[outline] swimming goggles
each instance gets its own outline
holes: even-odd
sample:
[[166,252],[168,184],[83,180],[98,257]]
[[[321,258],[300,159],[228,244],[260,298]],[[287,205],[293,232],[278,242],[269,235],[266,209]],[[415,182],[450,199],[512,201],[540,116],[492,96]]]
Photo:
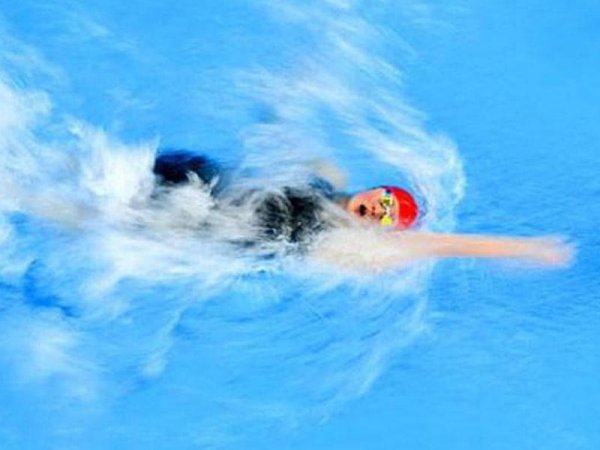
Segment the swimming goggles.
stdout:
[[385,211],[380,220],[380,224],[384,226],[390,226],[394,224],[394,220],[391,214],[392,208],[394,205],[394,196],[390,190],[386,189],[385,190],[380,199],[380,204]]

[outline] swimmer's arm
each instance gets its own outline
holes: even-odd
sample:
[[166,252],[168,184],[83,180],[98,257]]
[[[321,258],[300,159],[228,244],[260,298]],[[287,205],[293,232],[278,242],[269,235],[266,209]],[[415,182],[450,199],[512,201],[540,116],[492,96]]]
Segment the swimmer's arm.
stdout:
[[555,238],[513,238],[478,235],[444,234],[417,232],[397,234],[400,241],[404,243],[413,257],[428,257],[439,258],[450,257],[491,258],[511,258],[521,259],[548,265],[566,265],[572,257],[572,251],[568,245]]
[[470,258],[504,258],[519,259],[549,265],[559,266],[568,264],[572,256],[572,251],[569,246],[553,238],[511,238],[487,236],[414,232],[373,233],[369,231],[357,234],[356,230],[343,230],[339,229],[329,234],[313,248],[312,256],[321,261],[355,270],[385,270],[403,266],[420,260],[457,257]]

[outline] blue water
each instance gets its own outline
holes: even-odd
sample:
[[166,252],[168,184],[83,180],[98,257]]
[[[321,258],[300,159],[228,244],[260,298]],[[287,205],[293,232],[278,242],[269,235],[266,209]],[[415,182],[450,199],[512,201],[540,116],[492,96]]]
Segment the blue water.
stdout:
[[[2,188],[0,232],[0,447],[4,449],[270,448],[419,449],[594,449],[599,448],[600,356],[598,239],[594,220],[599,217],[600,71],[600,7],[594,2],[521,2],[518,9],[504,2],[341,1],[277,2],[145,2],[0,1],[0,140]],[[200,149],[224,161],[285,178],[304,157],[331,160],[347,172],[349,190],[397,178],[414,185],[431,208],[426,226],[435,230],[522,235],[563,235],[579,248],[571,268],[545,271],[515,264],[452,260],[381,275],[347,275],[318,270],[298,260],[259,261],[229,253],[217,242],[180,233],[172,226],[146,233],[135,220],[156,225],[166,220],[155,212],[129,208],[143,188],[154,150],[163,146]],[[101,213],[83,227],[73,226],[67,205],[86,205]],[[168,214],[186,220],[203,211],[174,204]]]

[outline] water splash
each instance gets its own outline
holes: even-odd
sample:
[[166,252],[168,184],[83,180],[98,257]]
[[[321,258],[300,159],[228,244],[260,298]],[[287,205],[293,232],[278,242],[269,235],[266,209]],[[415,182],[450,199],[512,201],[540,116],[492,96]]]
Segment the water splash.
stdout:
[[[228,446],[236,436],[231,427],[252,430],[270,421],[289,428],[309,420],[323,420],[371,388],[392,355],[415,338],[424,329],[425,293],[431,266],[423,263],[394,274],[353,275],[291,256],[267,260],[227,244],[233,238],[244,240],[243,218],[219,217],[220,227],[205,232],[197,225],[207,220],[213,200],[204,186],[194,183],[156,201],[151,166],[159,144],[155,138],[134,145],[84,121],[57,115],[43,86],[19,86],[7,72],[0,79],[0,100],[4,107],[0,119],[0,200],[1,290],[6,293],[0,320],[6,332],[0,343],[2,358],[12,367],[14,377],[35,389],[49,403],[74,402],[92,424],[103,423],[110,430],[132,411],[114,407],[125,398],[134,410],[152,399],[152,391],[162,399],[154,409],[130,422],[130,434],[155,418],[193,402],[197,407],[164,426],[175,433],[194,424],[199,429],[194,440],[200,446]],[[378,52],[381,39],[405,44],[364,17],[361,3],[331,0],[322,4],[269,3],[269,11],[303,29],[313,46],[287,70],[244,70],[238,78],[241,91],[264,110],[263,118],[243,132],[240,171],[253,176],[236,180],[232,186],[279,186],[305,180],[324,159],[348,170],[351,190],[400,178],[411,184],[427,207],[424,227],[447,230],[453,226],[453,211],[465,187],[460,160],[452,143],[443,136],[431,136],[425,129],[422,116],[401,98],[400,71]],[[85,441],[87,422],[75,433],[51,437],[61,443]],[[351,242],[365,237],[353,232]],[[50,428],[65,425],[57,418]],[[90,413],[90,408],[103,411],[99,416]],[[46,402],[39,410],[49,412]]]

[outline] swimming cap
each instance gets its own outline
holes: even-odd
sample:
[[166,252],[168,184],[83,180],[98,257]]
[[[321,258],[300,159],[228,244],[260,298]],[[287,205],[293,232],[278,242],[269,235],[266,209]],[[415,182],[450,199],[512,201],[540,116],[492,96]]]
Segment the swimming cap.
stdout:
[[395,227],[401,229],[409,229],[416,221],[419,214],[418,206],[413,196],[407,191],[398,187],[392,186],[381,186],[391,193],[399,206],[399,210],[397,222],[395,223]]

